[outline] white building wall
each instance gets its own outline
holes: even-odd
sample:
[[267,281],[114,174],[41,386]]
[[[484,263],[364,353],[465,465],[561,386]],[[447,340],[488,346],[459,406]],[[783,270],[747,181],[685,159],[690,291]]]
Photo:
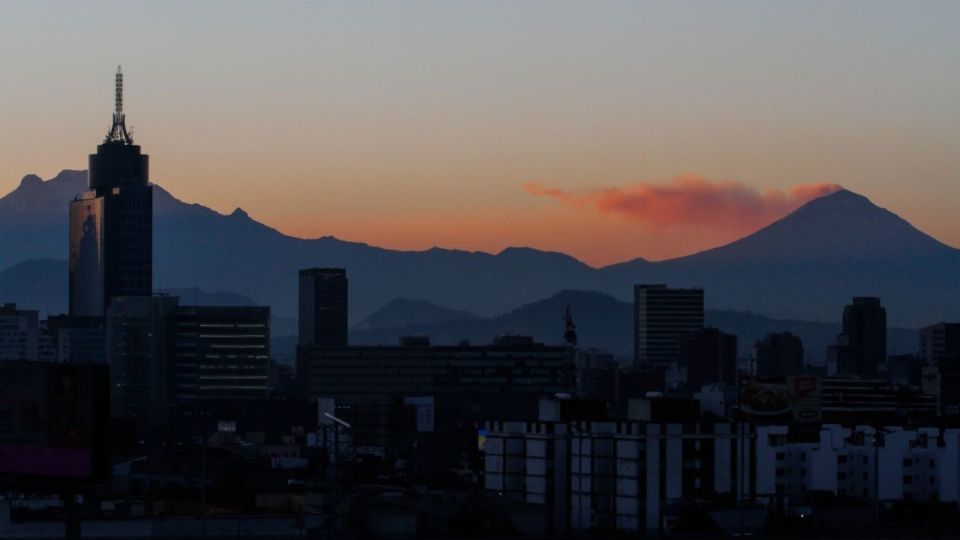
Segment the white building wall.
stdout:
[[643,527],[647,530],[658,530],[660,526],[661,511],[659,498],[660,488],[660,449],[659,440],[661,432],[661,426],[654,424],[645,424],[647,440],[645,468],[647,472],[646,477],[645,518]]

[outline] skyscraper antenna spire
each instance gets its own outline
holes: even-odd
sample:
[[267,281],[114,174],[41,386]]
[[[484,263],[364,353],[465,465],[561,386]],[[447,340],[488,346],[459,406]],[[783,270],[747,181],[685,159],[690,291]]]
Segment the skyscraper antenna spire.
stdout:
[[123,112],[123,75],[121,66],[118,66],[115,78],[115,110],[113,116],[112,126],[105,139],[105,143],[133,144],[133,139],[125,125],[125,115]]

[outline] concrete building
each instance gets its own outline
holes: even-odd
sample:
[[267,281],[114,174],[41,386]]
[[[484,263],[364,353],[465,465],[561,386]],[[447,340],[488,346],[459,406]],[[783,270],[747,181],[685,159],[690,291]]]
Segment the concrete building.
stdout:
[[[36,361],[41,359],[41,330],[38,318],[38,311],[32,310],[18,309],[16,304],[8,303],[0,306],[0,361]],[[45,349],[50,348],[49,343]]]
[[[484,475],[485,489],[505,497],[519,508],[525,506],[541,509],[539,527],[543,533],[559,535],[594,530],[634,532],[656,532],[667,526],[668,507],[685,500],[732,498],[737,497],[737,440],[731,425],[726,423],[666,422],[635,419],[614,421],[486,421]],[[742,485],[746,487],[750,475],[744,475]]]
[[758,426],[756,441],[756,488],[758,496],[770,499],[783,498],[801,501],[808,491],[826,492],[842,499],[878,500],[886,502],[908,500],[960,502],[960,429],[925,428],[907,429],[896,427],[877,428],[869,426],[844,427],[825,423],[813,437],[795,434],[786,426]]
[[669,288],[661,284],[639,284],[634,286],[634,348],[635,364],[639,367],[648,367],[652,365],[665,364],[677,361],[679,342],[682,337],[702,329],[704,325],[704,291],[698,288],[686,289]]

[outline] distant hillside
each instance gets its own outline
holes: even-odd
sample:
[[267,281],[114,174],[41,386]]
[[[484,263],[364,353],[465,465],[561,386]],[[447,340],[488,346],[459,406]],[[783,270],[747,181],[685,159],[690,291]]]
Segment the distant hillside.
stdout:
[[[240,209],[226,216],[198,204],[183,203],[158,186],[155,192],[155,283],[160,287],[235,291],[260,304],[270,305],[278,317],[296,317],[297,269],[313,266],[346,267],[350,278],[350,323],[358,324],[394,298],[416,298],[448,309],[490,317],[569,289],[598,291],[629,302],[634,283],[651,282],[705,287],[707,308],[753,312],[780,319],[837,321],[851,296],[880,296],[894,325],[918,327],[935,321],[960,319],[960,252],[928,236],[894,214],[849,191],[841,191],[810,202],[784,218],[736,242],[685,257],[658,262],[639,259],[597,270],[567,255],[526,248],[508,248],[497,254],[441,249],[411,252],[390,250],[328,237],[309,239],[292,238],[254,220]],[[66,207],[73,194],[86,190],[84,171],[64,171],[49,181],[27,175],[16,189],[0,199],[0,269],[10,270],[0,277],[0,296],[44,308],[54,305],[58,288],[66,286],[13,266],[35,259],[66,259]],[[430,322],[411,312],[414,322]]]
[[352,330],[362,330],[378,328],[412,326],[434,324],[454,320],[469,320],[477,317],[465,311],[446,308],[423,300],[403,298],[396,298],[352,327]]
[[[352,344],[395,344],[403,335],[428,335],[437,344],[452,344],[464,340],[481,344],[490,342],[495,336],[515,334],[531,335],[544,343],[561,344],[563,337],[563,318],[567,305],[571,307],[581,347],[605,349],[624,359],[632,358],[633,318],[631,305],[601,293],[581,291],[564,291],[544,300],[526,305],[499,316],[488,318],[472,318],[422,324],[407,324],[381,328],[353,329],[350,336]],[[789,331],[803,339],[808,363],[822,363],[825,359],[825,350],[840,330],[839,324],[773,319],[750,313],[729,311],[707,310],[706,324],[737,335],[741,356],[749,355],[752,344],[770,332]],[[917,339],[915,330],[892,328],[888,331],[890,353],[915,352]]]

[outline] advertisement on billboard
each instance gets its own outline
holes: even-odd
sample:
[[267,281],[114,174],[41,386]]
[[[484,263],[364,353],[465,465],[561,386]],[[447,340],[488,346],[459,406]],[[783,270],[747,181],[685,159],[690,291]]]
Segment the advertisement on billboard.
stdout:
[[42,362],[0,362],[0,473],[18,476],[83,480],[104,476],[109,467],[108,445],[109,405],[108,375],[106,366],[66,364]]
[[817,422],[822,420],[820,379],[815,376],[798,375],[785,377],[767,378],[750,377],[741,381],[738,411],[742,419],[760,422]]

